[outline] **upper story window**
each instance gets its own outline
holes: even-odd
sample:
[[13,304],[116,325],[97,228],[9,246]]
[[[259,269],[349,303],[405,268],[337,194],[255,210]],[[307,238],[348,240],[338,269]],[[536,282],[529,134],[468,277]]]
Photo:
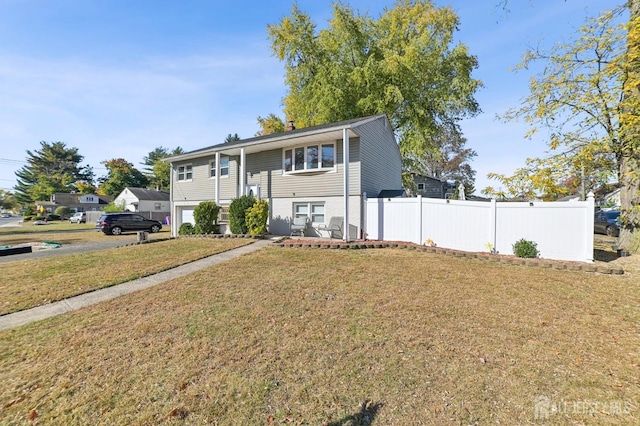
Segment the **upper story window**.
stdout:
[[306,171],[325,170],[334,168],[335,162],[335,144],[315,144],[288,149],[284,150],[283,168],[286,173]]
[[192,165],[188,165],[178,166],[178,181],[183,181],[192,180],[193,174],[192,169]]
[[[229,157],[227,156],[220,156],[220,177],[224,177],[229,175]],[[210,177],[215,177],[216,175],[216,163],[215,159],[210,162]]]
[[417,189],[422,191],[423,190],[425,189],[425,184],[423,183],[418,183],[417,185]]

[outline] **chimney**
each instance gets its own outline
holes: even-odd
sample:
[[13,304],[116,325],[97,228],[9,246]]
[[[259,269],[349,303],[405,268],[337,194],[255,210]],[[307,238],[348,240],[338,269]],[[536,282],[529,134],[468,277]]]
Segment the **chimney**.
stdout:
[[288,121],[288,124],[286,130],[288,131],[295,130],[294,122],[295,121],[292,120]]

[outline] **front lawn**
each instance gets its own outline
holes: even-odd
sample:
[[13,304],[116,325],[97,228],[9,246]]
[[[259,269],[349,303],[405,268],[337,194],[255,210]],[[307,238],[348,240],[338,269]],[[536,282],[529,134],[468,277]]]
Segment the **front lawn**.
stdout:
[[43,424],[290,424],[328,425],[485,424],[524,424],[539,421],[556,424],[638,424],[640,417],[640,281],[636,275],[613,276],[533,268],[396,249],[362,250],[329,250],[268,248],[162,285],[35,324],[0,333],[0,424],[29,423],[29,417]]
[[[98,289],[111,286],[167,270],[180,265],[251,243],[251,239],[239,239],[182,238],[145,244],[41,259],[33,259],[2,263],[2,279],[0,283],[0,315],[10,313],[59,300]],[[73,234],[65,234],[72,239]],[[111,238],[102,234],[101,238]]]

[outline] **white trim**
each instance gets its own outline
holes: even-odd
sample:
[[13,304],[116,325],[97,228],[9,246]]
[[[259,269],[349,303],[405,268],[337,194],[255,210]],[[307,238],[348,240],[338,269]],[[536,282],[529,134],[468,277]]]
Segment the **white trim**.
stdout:
[[[283,175],[303,174],[319,172],[335,172],[337,167],[337,151],[335,142],[319,142],[315,143],[310,143],[303,145],[299,145],[288,147],[282,149],[282,169]],[[333,166],[329,167],[322,167],[322,146],[332,146],[333,150]],[[307,160],[308,156],[308,149],[311,147],[318,147],[318,167],[314,168],[308,168],[308,164]],[[303,165],[303,169],[295,170],[295,150],[301,148],[304,150],[303,154],[304,158]],[[287,172],[285,163],[286,155],[286,151],[291,151],[291,170]]]
[[[185,164],[177,166],[176,173],[176,181],[179,182],[189,182],[193,180],[193,167],[192,163],[187,163],[189,164]],[[184,179],[180,179],[180,169],[184,167]],[[188,174],[190,174],[191,178],[186,179]],[[190,168],[190,172],[188,173],[186,168]]]
[[350,163],[349,154],[349,132],[348,128],[343,128],[343,165],[344,187],[344,222],[343,237],[344,241],[348,242],[350,241],[349,210],[349,161]]

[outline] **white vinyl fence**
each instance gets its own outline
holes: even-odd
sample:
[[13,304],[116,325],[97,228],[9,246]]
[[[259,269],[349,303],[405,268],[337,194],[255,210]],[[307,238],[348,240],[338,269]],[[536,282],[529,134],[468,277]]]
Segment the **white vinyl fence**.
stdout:
[[552,202],[498,202],[466,201],[423,198],[378,198],[365,200],[365,221],[364,230],[368,240],[412,242],[418,244],[432,243],[440,247],[472,252],[489,252],[492,247],[499,254],[513,255],[513,244],[522,238],[537,243],[541,258],[588,262],[593,262],[594,199],[591,193],[586,201]]

